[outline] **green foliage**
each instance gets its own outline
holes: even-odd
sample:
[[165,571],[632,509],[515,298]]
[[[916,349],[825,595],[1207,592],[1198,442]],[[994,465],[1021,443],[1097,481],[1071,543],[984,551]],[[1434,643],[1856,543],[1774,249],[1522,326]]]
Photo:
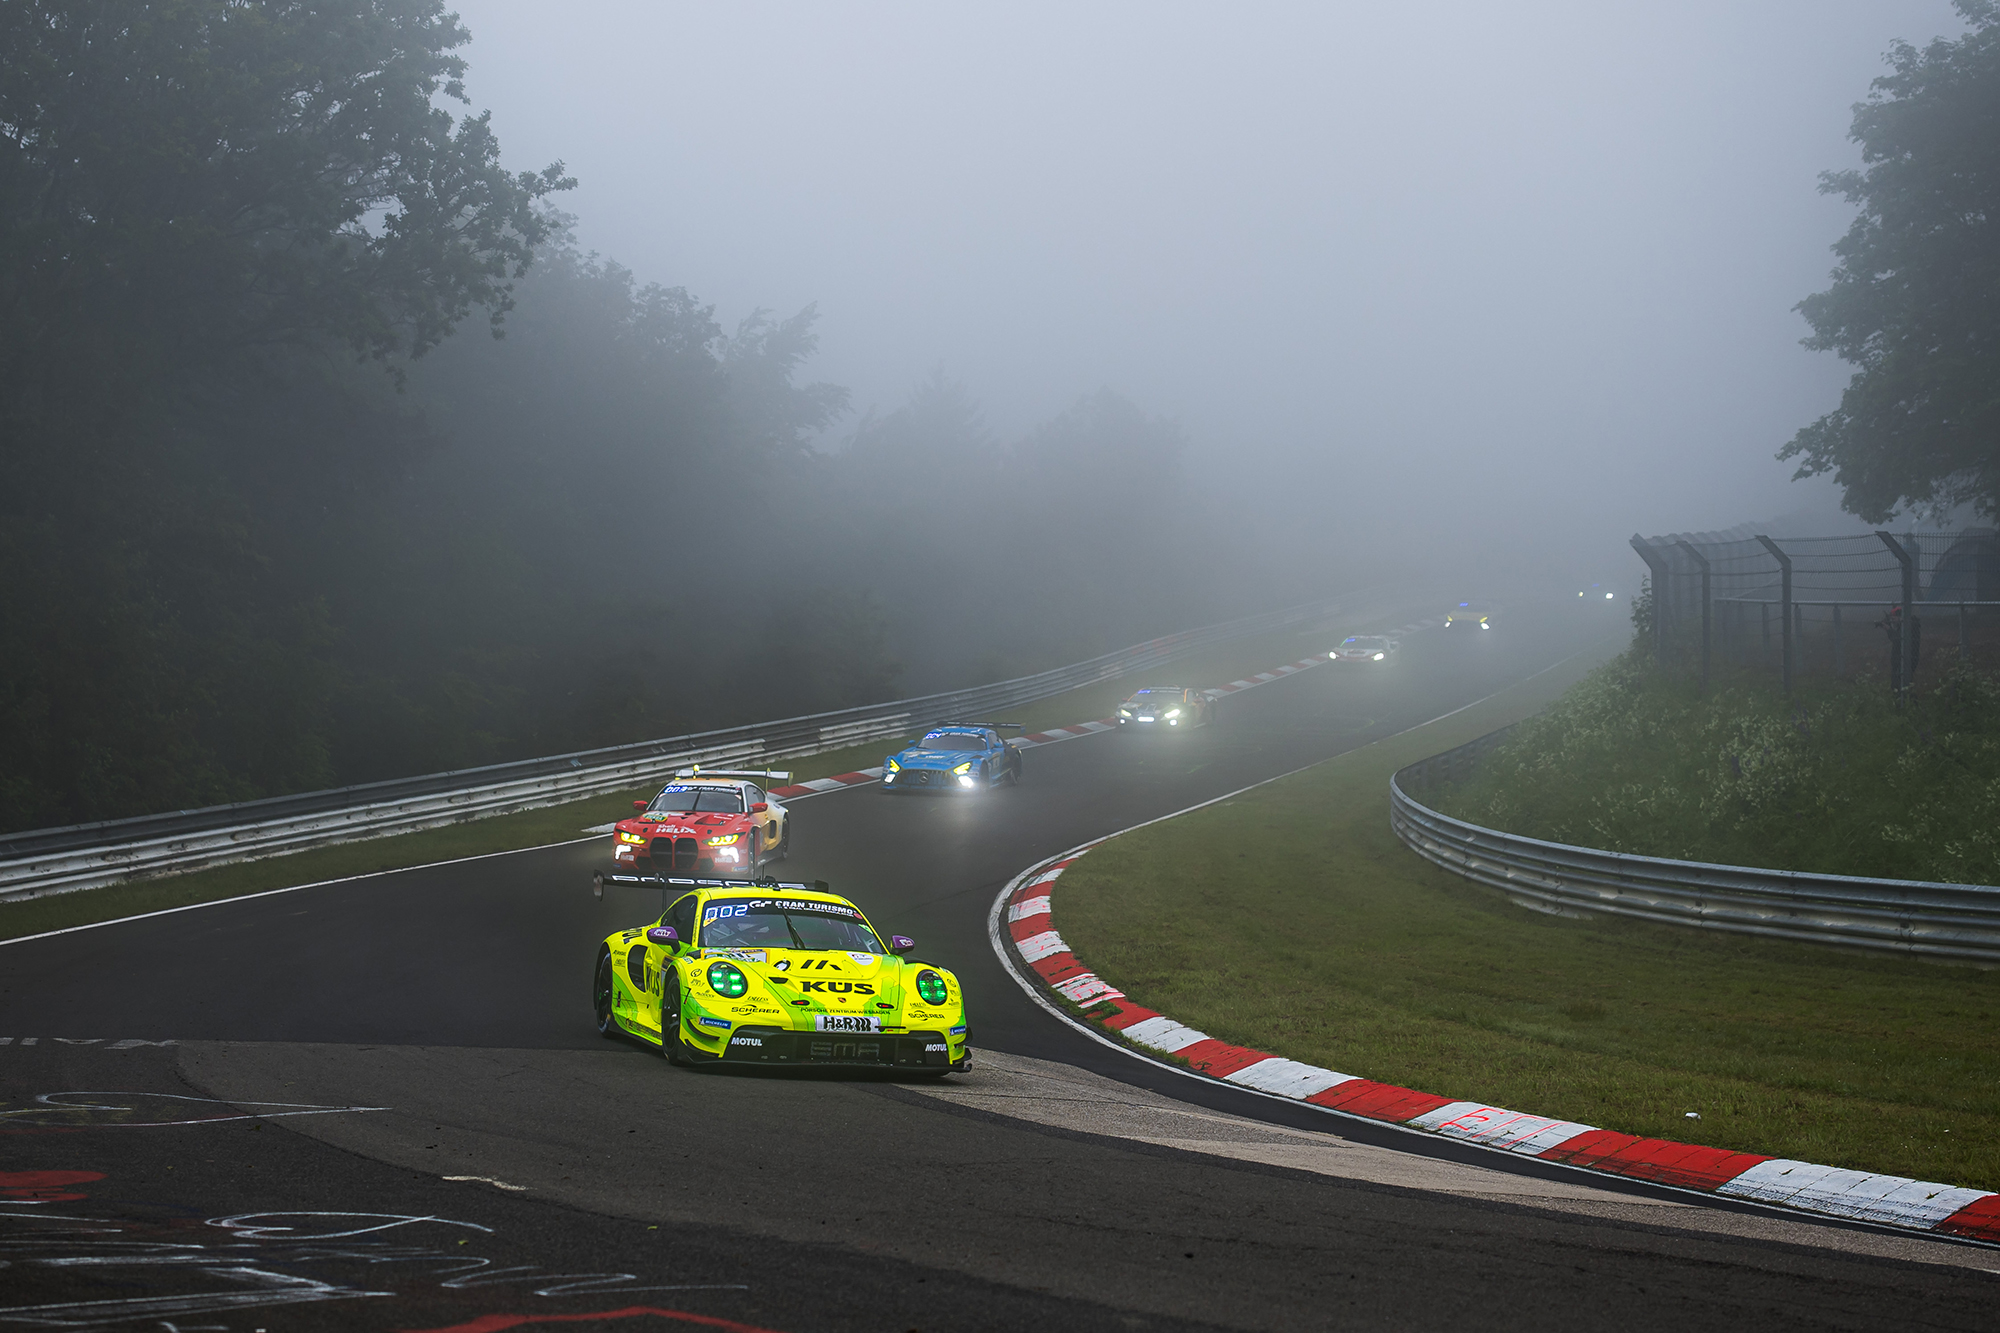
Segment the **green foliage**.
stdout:
[[1845,490],[1845,507],[1870,522],[1886,521],[1904,505],[1943,511],[1968,501],[1991,515],[2000,506],[2000,263],[2000,9],[1990,0],[1954,0],[1971,30],[1957,41],[1936,40],[1922,49],[1899,43],[1888,53],[1893,72],[1876,80],[1870,99],[1856,107],[1851,136],[1862,146],[1865,170],[1826,173],[1821,188],[1859,206],[1858,216],[1834,248],[1839,260],[1830,289],[1809,297],[1798,307],[1814,329],[1805,346],[1835,352],[1857,367],[1839,407],[1799,432],[1778,456],[1801,459],[1799,477],[1831,472]]
[[1769,688],[1733,687],[1702,697],[1681,673],[1660,673],[1636,650],[1592,675],[1542,715],[1522,724],[1467,782],[1438,792],[1433,803],[1459,818],[1547,840],[1678,859],[1846,874],[1954,882],[2000,883],[2000,678],[1959,664],[1900,710],[1879,679],[1814,687],[1788,700]]

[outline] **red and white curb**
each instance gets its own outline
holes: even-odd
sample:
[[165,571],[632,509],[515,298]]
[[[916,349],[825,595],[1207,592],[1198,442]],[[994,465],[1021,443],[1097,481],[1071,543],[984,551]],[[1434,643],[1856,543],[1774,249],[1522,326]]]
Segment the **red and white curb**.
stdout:
[[[1099,838],[1023,872],[1000,893],[989,916],[989,934],[996,953],[1024,990],[1057,1017],[1104,1042],[1106,1032],[1135,1047],[1173,1057],[1184,1064],[1163,1066],[1342,1115],[1386,1123],[1480,1146],[1617,1176],[1853,1220],[2000,1244],[2000,1194],[1922,1181],[1639,1136],[1445,1097],[1321,1068],[1218,1040],[1133,1001],[1090,971],[1052,926],[1052,893],[1068,866],[1106,839]],[[1013,953],[1041,983],[1083,1009],[1083,1021],[1049,1002],[1014,962]]]
[[[883,771],[879,766],[866,769],[771,789],[771,794],[783,801],[879,782]],[[1014,742],[1021,748],[1028,749],[1075,739],[1117,728],[1117,720],[1112,718],[1088,721],[1022,736]],[[1216,695],[1228,695],[1271,683],[1306,669],[1323,664],[1326,659],[1314,658],[1291,663],[1212,690]]]

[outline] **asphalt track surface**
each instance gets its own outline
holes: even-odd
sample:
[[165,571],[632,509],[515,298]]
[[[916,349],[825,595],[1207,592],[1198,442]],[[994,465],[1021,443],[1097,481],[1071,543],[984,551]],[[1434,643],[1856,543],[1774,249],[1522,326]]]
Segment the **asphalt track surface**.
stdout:
[[1995,1327],[2000,1252],[1733,1210],[1331,1117],[1150,1067],[1066,1028],[1030,1002],[989,951],[984,922],[995,893],[1021,868],[1078,843],[1333,755],[1469,702],[1605,638],[1607,619],[1559,606],[1479,635],[1416,634],[1393,672],[1318,668],[1224,700],[1215,726],[1181,736],[1096,735],[1030,751],[1023,785],[967,799],[888,796],[869,786],[794,803],[796,852],[781,877],[826,880],[964,980],[980,1064],[941,1085],[865,1074],[686,1071],[593,1033],[586,985],[599,939],[659,913],[657,894],[587,888],[600,840],[406,871],[0,946],[0,1327],[207,1330],[502,1328],[555,1318],[576,1329],[697,1326],[792,1330],[1562,1327]]

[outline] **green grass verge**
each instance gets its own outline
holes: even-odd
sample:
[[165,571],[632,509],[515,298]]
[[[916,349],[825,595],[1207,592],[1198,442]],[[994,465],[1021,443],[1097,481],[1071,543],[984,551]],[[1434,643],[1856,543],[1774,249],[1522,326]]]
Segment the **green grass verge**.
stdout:
[[[0,905],[0,940],[281,888],[559,842],[580,837],[584,828],[613,821],[629,812],[631,799],[652,795],[653,787],[395,836],[334,845],[281,856]],[[1310,635],[1288,630],[1220,645],[1145,676],[1159,683],[1214,684],[1321,652],[1345,633],[1372,627],[1360,619],[1335,631]],[[1100,682],[1013,710],[1000,720],[1022,722],[1030,732],[1105,716],[1137,685],[1133,679]],[[901,742],[876,741],[782,763],[801,781],[872,767]]]
[[1141,1002],[1221,1039],[1381,1081],[1627,1132],[2000,1190],[2000,973],[1607,918],[1574,921],[1529,911],[1420,859],[1389,830],[1387,782],[1394,769],[1531,714],[1582,673],[1553,673],[1460,714],[1213,806],[1112,840],[1072,866],[1054,899],[1054,925],[1094,970]]
[[1942,663],[1899,708],[1881,677],[1805,680],[1790,699],[1765,678],[1730,672],[1704,697],[1689,672],[1657,670],[1645,650],[1630,652],[1596,672],[1484,759],[1472,779],[1425,796],[1428,804],[1472,822],[1548,840],[1654,856],[1837,874],[1989,884],[2000,883],[2000,677],[1960,662],[1949,646],[1930,655]]

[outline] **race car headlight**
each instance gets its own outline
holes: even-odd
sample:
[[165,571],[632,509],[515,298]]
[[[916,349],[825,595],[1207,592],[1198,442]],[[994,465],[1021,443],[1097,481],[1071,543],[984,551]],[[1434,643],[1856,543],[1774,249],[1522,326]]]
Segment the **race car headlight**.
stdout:
[[622,843],[644,845],[647,840],[643,835],[622,831],[618,835],[618,841]]
[[1119,715],[1122,717],[1129,717],[1133,716],[1131,710],[1123,708],[1119,709]]
[[711,989],[720,996],[731,999],[743,997],[747,990],[747,979],[744,973],[730,962],[718,961],[711,964],[707,970],[706,978]]
[[1385,659],[1385,653],[1382,652],[1378,652],[1373,655],[1373,660],[1380,661]]
[[954,768],[952,771],[957,774],[963,775],[970,771],[972,765],[969,761]]
[[915,988],[920,998],[926,1003],[932,1005],[943,1005],[948,999],[948,987],[941,975],[933,970],[926,969],[919,972],[915,980]]
[[741,834],[730,834],[726,835],[718,835],[707,838],[707,845],[714,847],[731,846],[739,841]]
[[900,772],[900,765],[892,758],[887,761],[886,767],[890,773]]
[[969,774],[960,773],[957,779],[960,785],[967,788],[974,787],[976,780]]
[[1167,718],[1172,719],[1177,718],[1182,711],[1178,708],[1174,708],[1163,715]]

